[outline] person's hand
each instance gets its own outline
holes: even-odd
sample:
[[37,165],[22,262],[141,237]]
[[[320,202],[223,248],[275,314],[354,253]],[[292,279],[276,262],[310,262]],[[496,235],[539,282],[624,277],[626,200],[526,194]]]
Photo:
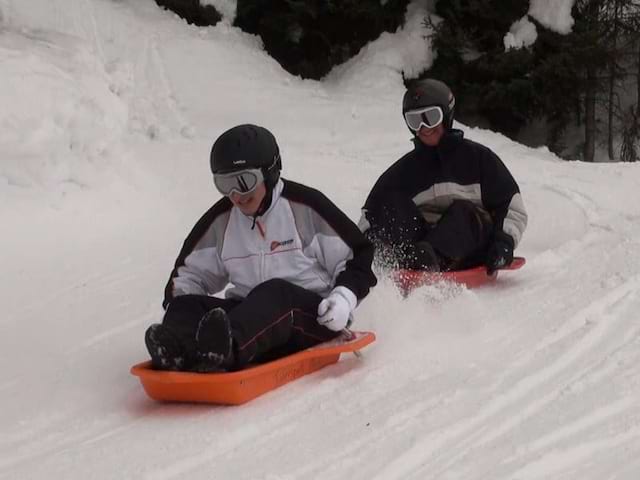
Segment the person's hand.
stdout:
[[354,293],[346,287],[339,286],[333,289],[327,298],[323,299],[318,306],[318,315],[317,319],[318,323],[333,331],[341,331],[346,327],[351,313],[357,304],[357,299]]
[[505,267],[511,264],[513,260],[514,241],[508,234],[499,231],[496,235],[494,240],[487,251],[485,262],[488,274],[492,274],[497,270]]

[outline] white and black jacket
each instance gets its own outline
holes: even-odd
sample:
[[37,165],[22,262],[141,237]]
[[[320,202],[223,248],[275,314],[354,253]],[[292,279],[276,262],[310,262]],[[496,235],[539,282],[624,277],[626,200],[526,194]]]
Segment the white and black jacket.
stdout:
[[164,307],[176,296],[188,294],[208,295],[218,293],[228,285],[233,284],[225,293],[229,298],[243,298],[257,285],[269,279],[280,278],[325,297],[336,286],[348,287],[360,301],[376,283],[376,278],[371,269],[373,246],[348,217],[320,192],[304,185],[280,179],[273,190],[271,205],[265,213],[256,220],[243,214],[225,196],[201,217],[185,241],[165,290]]
[[518,185],[506,167],[495,153],[485,146],[464,138],[462,130],[453,130],[445,134],[437,147],[426,146],[416,139],[414,150],[406,154],[384,172],[373,187],[365,203],[359,225],[363,232],[376,225],[371,225],[372,219],[367,217],[367,211],[375,211],[376,203],[382,201],[388,192],[402,192],[412,199],[428,223],[435,223],[455,200],[468,200],[487,211],[491,216],[496,234],[503,231],[513,239],[514,247],[518,245],[525,230],[528,218]]

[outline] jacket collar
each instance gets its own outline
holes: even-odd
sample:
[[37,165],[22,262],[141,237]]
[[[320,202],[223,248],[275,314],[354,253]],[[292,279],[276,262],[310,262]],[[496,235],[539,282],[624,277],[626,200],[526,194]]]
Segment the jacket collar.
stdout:
[[450,129],[445,133],[436,147],[429,146],[425,145],[419,140],[417,136],[413,138],[414,148],[416,152],[434,152],[432,153],[440,152],[444,153],[449,152],[457,148],[460,144],[464,137],[464,132],[457,129]]
[[[274,206],[281,196],[284,185],[283,180],[280,178],[274,187],[271,192],[271,201],[269,206],[267,210],[261,214],[256,217],[255,218],[260,218],[265,216],[269,214],[269,212],[273,210]],[[246,215],[242,213],[239,209],[237,209],[239,214],[249,219],[253,222],[255,217],[252,215]]]
[[279,178],[271,193],[272,197],[271,198],[271,203],[269,207],[261,216],[266,216],[274,207],[276,203],[281,196],[284,186],[283,179]]

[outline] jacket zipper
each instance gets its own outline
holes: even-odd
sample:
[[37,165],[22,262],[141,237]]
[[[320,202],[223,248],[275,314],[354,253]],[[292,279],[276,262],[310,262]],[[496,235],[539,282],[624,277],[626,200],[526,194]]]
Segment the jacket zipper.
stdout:
[[263,283],[265,280],[265,257],[264,242],[266,238],[264,227],[260,221],[257,221],[258,231],[260,235],[261,239],[260,256],[260,283]]

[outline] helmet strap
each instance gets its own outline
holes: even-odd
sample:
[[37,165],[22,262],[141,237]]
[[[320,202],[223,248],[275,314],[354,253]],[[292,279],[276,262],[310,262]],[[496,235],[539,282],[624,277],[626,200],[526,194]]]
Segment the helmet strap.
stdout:
[[253,216],[253,223],[251,229],[253,230],[256,224],[257,218],[263,215],[269,208],[271,206],[273,194],[273,186],[269,185],[265,180],[266,191],[265,195],[262,200],[258,208]]
[[279,178],[279,172],[281,168],[281,158],[278,151],[274,157],[272,165],[268,167],[263,167],[262,169],[266,191],[265,195],[256,212],[253,216],[253,223],[251,229],[255,229],[256,222],[258,217],[263,215],[270,207],[272,202],[273,192]]

